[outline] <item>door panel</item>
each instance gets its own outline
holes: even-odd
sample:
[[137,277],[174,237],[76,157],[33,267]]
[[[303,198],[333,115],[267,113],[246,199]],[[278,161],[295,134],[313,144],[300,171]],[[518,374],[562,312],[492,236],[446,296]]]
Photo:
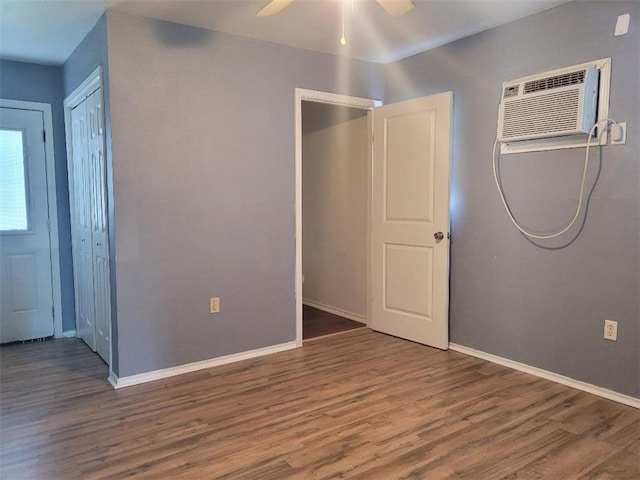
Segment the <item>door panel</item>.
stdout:
[[[372,292],[373,296],[371,325],[373,329],[443,349],[448,348],[449,178],[452,93],[446,93],[376,108],[374,112],[374,176],[372,198]],[[433,235],[443,231],[444,238],[438,241]]]
[[385,197],[385,217],[387,222],[398,221],[403,222],[410,221],[425,222],[429,223],[433,221],[433,191],[424,187],[431,184],[433,176],[434,151],[431,143],[433,126],[435,120],[433,111],[427,112],[412,112],[391,117],[386,120],[386,151],[394,153],[392,160],[384,163],[386,180]]
[[96,90],[86,99],[89,122],[89,141],[91,184],[90,199],[92,207],[91,227],[92,245],[92,258],[93,264],[92,275],[95,329],[96,352],[109,364],[110,298],[110,289],[106,211],[106,175],[104,157],[104,141],[101,90]]
[[37,308],[37,300],[38,294],[36,268],[36,252],[26,252],[23,254],[10,254],[5,257],[8,262],[8,266],[10,282],[9,286],[10,292],[8,309],[10,314],[18,314],[21,312],[32,311]]
[[77,335],[95,352],[95,332],[92,283],[93,273],[91,223],[91,174],[89,154],[89,135],[87,117],[87,105],[85,100],[73,109],[71,117],[72,123],[72,179],[71,202],[73,259],[74,267]]
[[95,255],[94,260],[93,271],[96,330],[95,334],[96,338],[96,350],[101,357],[109,364],[110,358],[110,297],[109,268],[108,259]]
[[0,216],[0,341],[1,343],[53,336],[53,299],[46,171],[43,112],[2,107],[0,111]]
[[390,244],[385,244],[383,272],[383,276],[387,279],[385,292],[384,305],[387,310],[422,317],[426,319],[432,318],[432,295],[428,273],[432,271],[433,261],[433,249],[419,246],[413,246]]
[[72,110],[72,147],[71,164],[69,170],[72,174],[70,196],[73,237],[77,327],[79,336],[108,363],[110,362],[110,278],[108,248],[108,235],[106,205],[106,170],[104,150],[104,133],[102,99],[101,89],[97,89]]

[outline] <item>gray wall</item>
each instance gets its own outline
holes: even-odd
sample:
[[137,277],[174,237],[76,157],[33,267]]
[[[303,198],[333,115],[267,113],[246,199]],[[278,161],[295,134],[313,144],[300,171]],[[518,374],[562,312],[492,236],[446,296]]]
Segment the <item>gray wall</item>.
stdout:
[[[120,377],[293,341],[295,337],[294,272],[294,89],[298,87],[382,99],[384,87],[380,66],[168,23],[110,12],[107,19],[111,103],[116,251]],[[221,297],[221,313],[212,316],[208,312],[210,296]]]
[[[454,92],[454,148],[452,168],[452,230],[450,322],[451,341],[640,398],[639,173],[640,130],[638,86],[640,44],[638,38],[639,2],[578,1],[497,28],[386,66],[386,103],[449,90]],[[508,219],[501,204],[492,178],[491,155],[496,129],[498,99],[502,80],[606,57],[612,57],[612,81],[609,116],[628,123],[627,145],[602,148],[601,170],[588,209],[586,223],[573,242],[561,249],[559,242],[534,245],[517,232]],[[584,156],[584,148],[544,153],[502,156],[504,188],[520,221],[534,229],[555,230],[571,218],[577,197]],[[617,15],[631,13],[632,24],[628,36],[613,36]],[[603,340],[603,319],[618,320],[618,342]],[[598,169],[598,149],[592,151],[590,183],[594,182]]]
[[116,276],[115,265],[115,243],[114,232],[115,224],[113,214],[113,185],[111,135],[111,122],[109,68],[107,45],[107,18],[104,14],[92,29],[69,57],[63,66],[64,98],[68,96],[92,74],[98,66],[102,66],[105,125],[105,134],[107,169],[107,206],[108,210],[110,251],[112,320],[111,333],[112,358],[111,369],[117,374],[119,370],[118,356],[117,299],[115,293]]
[[107,28],[106,15],[103,15],[65,62],[63,66],[64,98],[70,95],[98,66],[102,66],[104,70],[108,68],[107,35]]
[[366,324],[367,304],[367,267],[368,165],[370,132],[366,110],[306,101],[302,103],[302,122],[303,262],[303,297],[305,302],[310,301],[355,315]]
[[0,60],[0,98],[6,99],[28,101],[51,104],[52,108],[53,133],[55,168],[55,177],[57,201],[61,294],[62,298],[63,330],[66,331],[75,329],[75,318],[71,242],[67,172],[66,163],[66,146],[63,107],[63,89],[62,68],[54,66],[48,66],[12,61]]

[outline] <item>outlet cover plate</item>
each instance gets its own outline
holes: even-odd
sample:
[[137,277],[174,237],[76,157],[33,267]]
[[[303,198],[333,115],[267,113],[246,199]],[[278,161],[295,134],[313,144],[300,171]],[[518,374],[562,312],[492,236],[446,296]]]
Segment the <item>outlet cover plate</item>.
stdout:
[[618,325],[616,321],[610,320],[604,320],[604,338],[613,341],[617,341],[617,327]]
[[221,312],[220,311],[220,301],[219,297],[211,297],[210,300],[210,313],[212,314]]

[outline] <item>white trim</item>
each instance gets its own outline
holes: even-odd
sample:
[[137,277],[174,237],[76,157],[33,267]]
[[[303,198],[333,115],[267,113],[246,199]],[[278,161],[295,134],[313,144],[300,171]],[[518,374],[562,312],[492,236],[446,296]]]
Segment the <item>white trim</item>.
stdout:
[[60,256],[60,248],[58,232],[57,199],[57,191],[55,171],[54,140],[51,104],[38,102],[16,100],[0,99],[0,107],[37,111],[42,112],[46,138],[45,145],[46,178],[47,188],[48,218],[50,224],[49,233],[50,257],[51,267],[52,289],[54,335],[57,339],[63,335],[61,289]]
[[303,297],[302,304],[315,308],[319,310],[346,318],[366,325],[367,317],[363,315],[351,312],[335,307],[329,306],[325,304],[307,299]]
[[188,364],[153,371],[135,375],[119,378],[112,370],[108,379],[112,386],[116,389],[132,386],[174,376],[214,367],[253,358],[294,349],[298,347],[294,341],[285,343],[261,348]]
[[577,380],[552,372],[535,367],[471,348],[453,343],[449,343],[449,348],[454,351],[478,358],[539,377],[611,400],[636,408],[640,409],[640,399]]
[[77,332],[74,328],[73,330],[68,330],[63,332],[62,337],[67,338],[75,337],[77,336]]
[[[296,244],[295,259],[295,294],[296,316],[296,344],[299,348],[303,343],[302,318],[303,291],[302,284],[302,102],[307,101],[331,104],[369,110],[381,105],[382,101],[319,91],[295,88],[294,130],[295,146],[295,175],[294,179],[295,185],[294,205],[295,211],[295,240]],[[367,299],[369,305],[370,299],[369,279],[367,279]],[[367,273],[369,270],[369,265],[367,265]],[[369,262],[369,255],[366,260]]]
[[64,101],[65,113],[65,118],[67,113],[67,109],[72,109],[78,105],[97,89],[102,87],[102,67],[98,66],[79,86],[75,88],[71,94],[66,97]]
[[[578,135],[574,136],[530,140],[500,143],[500,154],[503,155],[515,153],[519,153],[543,151],[571,148],[579,148],[586,147],[588,142],[587,135]],[[609,114],[609,100],[611,69],[611,57],[601,59],[555,70],[552,72],[562,73],[584,68],[594,67],[600,71],[598,98],[598,115],[597,122],[607,119]],[[608,135],[606,131],[598,136],[600,145],[607,145]],[[541,72],[542,75],[547,72]]]

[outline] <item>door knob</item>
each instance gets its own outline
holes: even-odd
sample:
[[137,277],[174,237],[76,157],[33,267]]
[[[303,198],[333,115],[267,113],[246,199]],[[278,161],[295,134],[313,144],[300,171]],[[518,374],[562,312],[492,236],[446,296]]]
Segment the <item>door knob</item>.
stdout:
[[438,241],[439,241],[443,240],[444,236],[443,232],[438,232],[434,233],[434,238]]

